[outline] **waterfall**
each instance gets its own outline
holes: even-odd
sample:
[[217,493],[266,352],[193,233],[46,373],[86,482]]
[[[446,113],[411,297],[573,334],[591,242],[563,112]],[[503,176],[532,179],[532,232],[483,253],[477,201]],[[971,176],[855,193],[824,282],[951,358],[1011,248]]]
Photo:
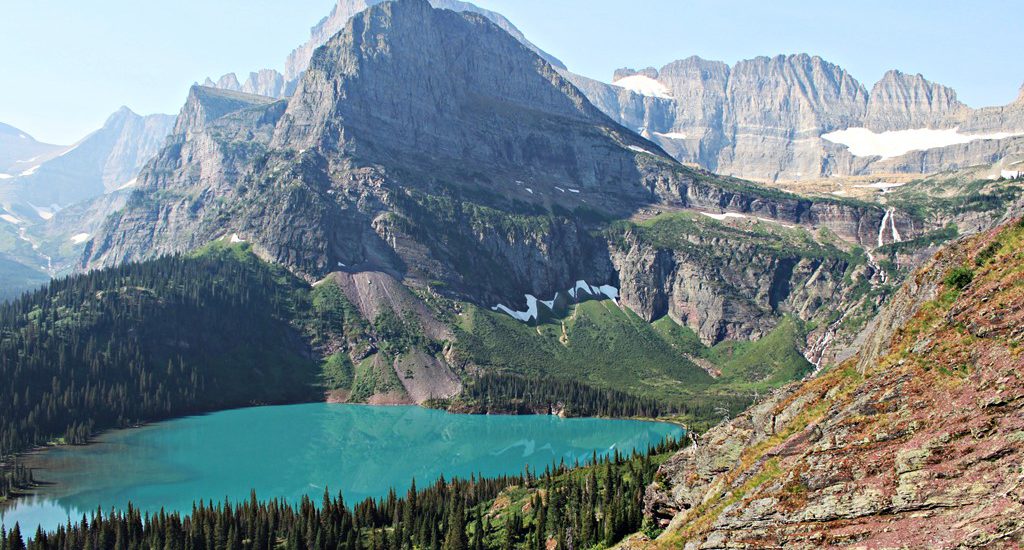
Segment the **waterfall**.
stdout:
[[891,209],[887,209],[880,224],[877,239],[877,246],[882,247],[884,243],[883,237],[886,224],[891,216]]
[[887,212],[889,218],[893,239],[895,243],[901,242],[901,237],[895,225],[894,209],[889,209]]
[[898,243],[902,241],[902,239],[895,224],[894,208],[888,208],[880,224],[877,239],[877,246],[882,247],[884,244],[884,233],[887,224],[887,222],[891,230],[892,238],[892,242]]

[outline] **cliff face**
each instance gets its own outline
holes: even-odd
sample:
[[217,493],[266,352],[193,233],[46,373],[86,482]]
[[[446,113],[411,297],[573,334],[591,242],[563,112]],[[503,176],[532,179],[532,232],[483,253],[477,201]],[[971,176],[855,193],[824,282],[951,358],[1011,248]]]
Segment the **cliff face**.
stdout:
[[849,546],[892,548],[1016,547],[1023,542],[1024,494],[1020,469],[1024,423],[1021,345],[1024,304],[1019,274],[1023,261],[1024,224],[1018,221],[944,250],[909,280],[873,323],[860,356],[817,378],[781,389],[742,415],[715,428],[660,467],[660,481],[647,489],[646,512],[667,528],[654,545],[693,548],[724,548],[738,545],[807,548]]
[[[566,75],[607,115],[656,142],[681,162],[692,162],[715,172],[765,181],[815,179],[832,176],[898,173],[926,173],[982,163],[1011,154],[1012,143],[1007,139],[1024,132],[1024,121],[1018,101],[1005,107],[972,109],[959,102],[953,89],[927,81],[923,76],[890,71],[868,91],[841,68],[818,57],[800,54],[743,60],[731,67],[719,62],[692,57],[640,72],[629,69],[617,70],[611,85],[574,75]],[[952,131],[943,143],[917,143],[918,135],[891,136],[885,139],[910,144],[908,149],[891,155],[859,152],[856,141],[841,143],[822,137],[829,133],[850,129],[872,133],[928,129]],[[985,152],[962,145],[984,144]]]

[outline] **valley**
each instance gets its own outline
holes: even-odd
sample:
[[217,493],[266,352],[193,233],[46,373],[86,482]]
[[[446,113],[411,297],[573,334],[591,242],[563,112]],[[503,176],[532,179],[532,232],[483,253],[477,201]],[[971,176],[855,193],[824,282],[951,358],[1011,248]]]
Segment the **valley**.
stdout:
[[181,548],[212,550],[425,550],[663,548],[1015,548],[1024,544],[1019,443],[1024,190],[1024,94],[1005,106],[971,108],[949,87],[891,69],[869,90],[839,65],[809,54],[763,56],[728,64],[694,56],[647,69],[618,69],[608,84],[576,74],[499,13],[456,0],[339,0],[283,66],[191,85],[177,115],[140,115],[122,106],[97,130],[67,147],[44,143],[9,125],[0,129],[0,550]]

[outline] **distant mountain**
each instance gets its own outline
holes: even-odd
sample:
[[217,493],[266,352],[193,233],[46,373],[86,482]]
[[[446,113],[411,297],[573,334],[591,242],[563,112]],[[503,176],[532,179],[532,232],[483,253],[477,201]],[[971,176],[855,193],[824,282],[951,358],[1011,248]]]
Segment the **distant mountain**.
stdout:
[[869,91],[840,67],[815,56],[801,54],[744,60],[731,67],[723,63],[692,57],[670,63],[660,69],[618,69],[611,85],[569,73],[567,77],[609,116],[657,143],[679,160],[721,173],[765,181],[815,179],[832,176],[898,173],[926,173],[994,162],[1024,144],[1024,102],[1020,98],[1009,106],[971,109],[959,101],[954,90],[928,81],[922,76],[890,71]]
[[75,262],[86,242],[106,217],[123,203],[125,195],[117,190],[131,187],[142,164],[161,147],[175,120],[173,116],[163,115],[140,116],[124,107],[107,118],[103,127],[71,146],[61,147],[38,143],[22,132],[0,125],[0,140],[20,147],[2,151],[17,159],[12,163],[18,173],[9,176],[0,174],[0,257],[6,262],[0,268],[0,277],[9,282],[7,297],[38,284],[48,276],[65,273]]
[[[1024,146],[1024,100],[1002,107],[971,109],[959,101],[953,89],[927,81],[923,76],[890,71],[869,91],[843,69],[816,56],[806,54],[764,57],[741,61],[733,66],[696,57],[675,61],[659,69],[617,69],[611,85],[572,73],[558,60],[535,46],[502,15],[457,0],[432,0],[434,7],[482,14],[549,62],[611,118],[654,142],[677,159],[715,172],[768,182],[817,179],[839,176],[930,173],[995,162]],[[355,14],[384,0],[340,0],[331,13],[311,29],[311,38],[288,56],[284,75],[271,68],[252,73],[242,82],[231,72],[216,81],[206,78],[205,86],[281,98],[293,94],[314,50],[340,29]]]
[[[265,69],[250,73],[244,82],[240,82],[234,73],[225,74],[216,81],[208,77],[204,80],[203,86],[279,98],[289,96],[293,94],[303,73],[308,67],[314,51],[328,41],[332,36],[341,31],[352,17],[370,7],[380,4],[386,0],[338,0],[331,13],[311,28],[309,40],[292,51],[286,59],[284,75],[273,69]],[[457,0],[430,0],[432,6],[439,9],[446,9],[458,12],[476,13],[487,18],[539,55],[556,68],[565,69],[564,64],[558,59],[537,47],[527,39],[519,29],[499,13],[484,9],[470,3]]]
[[27,133],[9,125],[0,123],[0,184],[6,179],[13,178],[37,165],[46,159],[59,153],[63,148],[62,146],[43,143],[37,141]]
[[102,128],[90,134],[75,144],[62,150],[55,156],[14,177],[0,182],[0,202],[24,221],[31,222],[49,219],[55,211],[69,205],[131,184],[141,165],[161,147],[173,124],[175,117],[167,115],[139,116],[124,106],[108,118]]

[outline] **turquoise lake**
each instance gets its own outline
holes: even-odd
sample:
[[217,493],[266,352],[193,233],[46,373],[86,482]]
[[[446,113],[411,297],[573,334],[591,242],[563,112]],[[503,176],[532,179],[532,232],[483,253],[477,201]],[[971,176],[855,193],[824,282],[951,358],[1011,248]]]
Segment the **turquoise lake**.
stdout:
[[180,419],[104,434],[92,446],[53,448],[31,458],[37,479],[51,483],[35,496],[17,500],[0,511],[2,522],[8,529],[19,521],[23,532],[34,532],[38,524],[49,530],[71,518],[80,519],[84,511],[123,509],[129,501],[143,510],[189,511],[196,500],[244,500],[254,488],[260,499],[278,498],[295,501],[308,494],[318,501],[326,486],[334,493],[340,490],[351,505],[367,497],[384,497],[392,486],[402,495],[414,477],[421,488],[443,475],[447,478],[521,473],[526,466],[542,472],[545,466],[564,460],[568,464],[588,462],[594,453],[605,457],[616,449],[624,453],[645,449],[669,437],[679,438],[684,432],[680,427],[663,423],[605,419],[564,419],[552,416],[506,416],[458,415],[413,406],[393,407],[327,404],[323,403],[239,409]]

